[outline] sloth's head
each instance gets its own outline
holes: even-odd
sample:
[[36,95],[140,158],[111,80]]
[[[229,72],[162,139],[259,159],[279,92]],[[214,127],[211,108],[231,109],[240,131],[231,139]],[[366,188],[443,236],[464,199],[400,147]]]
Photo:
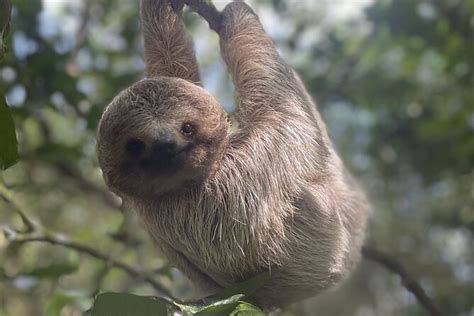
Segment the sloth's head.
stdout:
[[210,175],[217,166],[228,140],[229,128],[225,112],[213,97],[202,88],[184,80],[176,78],[161,77],[154,79],[144,79],[120,93],[106,109],[101,119],[98,130],[98,156],[105,180],[110,189],[119,195],[137,198],[151,198],[202,181]]

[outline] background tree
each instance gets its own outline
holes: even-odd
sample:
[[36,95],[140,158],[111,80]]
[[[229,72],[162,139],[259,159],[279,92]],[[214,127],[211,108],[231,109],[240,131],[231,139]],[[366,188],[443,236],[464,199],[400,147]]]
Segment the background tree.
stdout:
[[[474,0],[404,0],[316,2],[315,1],[251,1],[266,28],[289,63],[296,67],[316,100],[330,129],[331,136],[346,162],[366,187],[373,202],[373,209],[368,243],[395,255],[418,279],[446,315],[473,315],[474,279],[474,30]],[[158,288],[183,298],[190,295],[190,286],[177,271],[169,268],[135,220],[105,188],[97,164],[95,150],[95,129],[104,107],[117,92],[143,76],[142,48],[136,3],[132,1],[12,1],[13,12],[10,36],[6,38],[7,51],[0,63],[0,93],[5,95],[14,116],[21,157],[19,163],[0,174],[0,220],[5,233],[0,239],[0,315],[78,315],[92,306],[93,296],[100,291],[121,291],[152,296]],[[363,262],[352,278],[336,290],[298,304],[285,311],[287,315],[425,315],[424,311],[401,285],[398,277],[369,262]],[[186,14],[186,20],[195,38],[204,84],[230,110],[233,105],[232,85],[218,56],[217,38],[195,14]],[[215,1],[221,9],[227,1]]]

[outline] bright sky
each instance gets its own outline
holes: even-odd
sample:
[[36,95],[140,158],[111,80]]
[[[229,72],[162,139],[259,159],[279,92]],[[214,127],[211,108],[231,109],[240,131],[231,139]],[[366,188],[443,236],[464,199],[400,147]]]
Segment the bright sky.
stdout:
[[[337,19],[344,19],[356,16],[358,16],[364,7],[374,2],[376,0],[287,0],[287,4],[308,7],[316,5],[319,6],[327,6],[331,14]],[[54,16],[58,16],[62,8],[66,3],[71,4],[81,5],[81,1],[61,0],[42,0],[45,11]],[[214,0],[213,2],[217,8],[222,9],[226,4],[230,2],[229,0]],[[247,2],[251,5],[255,4],[256,0],[248,0]]]
[[[362,10],[367,6],[376,1],[374,0],[286,0],[285,2],[290,6],[296,6],[307,7],[316,6],[320,7],[323,6],[329,8],[329,12],[336,19],[345,19],[359,16]],[[222,9],[226,4],[230,2],[229,0],[214,0],[213,2],[217,8]],[[247,0],[246,2],[255,7],[256,0]]]

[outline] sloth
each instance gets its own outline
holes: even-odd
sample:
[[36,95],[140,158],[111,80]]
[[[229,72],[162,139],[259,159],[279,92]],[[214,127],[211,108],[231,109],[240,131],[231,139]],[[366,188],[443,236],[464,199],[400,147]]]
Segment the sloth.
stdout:
[[348,172],[333,148],[324,123],[313,102],[295,71],[283,61],[252,9],[241,1],[231,2],[224,8],[218,33],[222,55],[234,83],[238,101],[238,129],[231,128],[227,114],[212,95],[202,88],[192,40],[187,34],[181,17],[184,4],[169,0],[142,0],[140,14],[144,37],[146,77],[117,95],[103,113],[97,133],[98,157],[105,181],[109,188],[137,213],[158,249],[192,281],[202,295],[210,294],[263,273],[269,273],[270,277],[250,298],[261,307],[270,309],[283,306],[316,294],[340,282],[353,270],[359,259],[364,238],[368,205],[363,191]]

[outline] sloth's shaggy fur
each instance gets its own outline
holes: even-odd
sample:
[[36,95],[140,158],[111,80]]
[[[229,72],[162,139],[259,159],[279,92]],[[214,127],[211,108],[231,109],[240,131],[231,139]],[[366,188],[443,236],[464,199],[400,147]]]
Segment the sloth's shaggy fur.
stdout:
[[[238,112],[239,130],[231,132],[224,112],[215,99],[199,86],[198,69],[191,43],[185,32],[182,21],[166,0],[141,0],[141,14],[145,39],[145,61],[150,78],[139,82],[117,96],[104,113],[98,132],[98,155],[107,185],[136,210],[159,248],[175,264],[204,292],[210,293],[265,271],[271,271],[271,280],[253,295],[257,303],[264,307],[282,306],[317,293],[335,284],[347,275],[358,260],[365,230],[367,205],[364,195],[348,173],[333,148],[324,123],[297,75],[281,58],[252,10],[242,2],[231,2],[223,11],[223,26],[220,32],[222,54],[234,81],[240,102]],[[176,170],[165,172],[150,172],[133,165],[124,151],[125,143],[130,138],[142,139],[147,145],[154,136],[165,132],[172,134],[181,148],[192,148],[179,155],[182,162]],[[183,122],[191,122],[197,133],[190,138],[179,134]]]

